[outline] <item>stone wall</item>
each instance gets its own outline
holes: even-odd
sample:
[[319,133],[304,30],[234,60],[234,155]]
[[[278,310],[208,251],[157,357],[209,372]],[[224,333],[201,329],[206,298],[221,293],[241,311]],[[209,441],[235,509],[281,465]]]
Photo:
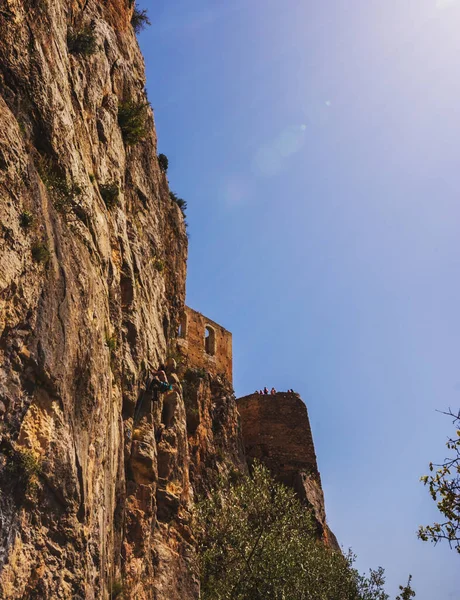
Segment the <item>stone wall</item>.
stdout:
[[336,539],[327,526],[324,499],[307,408],[298,394],[280,392],[273,395],[252,394],[236,400],[241,420],[243,439],[247,461],[257,459],[266,465],[277,480],[294,489],[302,502],[313,509],[317,525],[318,535],[333,548],[339,549]]
[[[212,376],[222,375],[228,382],[232,384],[232,334],[220,325],[191,308],[186,307],[183,315],[177,342],[179,351],[188,367],[196,369],[203,369]],[[211,334],[209,347],[206,343],[205,336],[207,327]]]

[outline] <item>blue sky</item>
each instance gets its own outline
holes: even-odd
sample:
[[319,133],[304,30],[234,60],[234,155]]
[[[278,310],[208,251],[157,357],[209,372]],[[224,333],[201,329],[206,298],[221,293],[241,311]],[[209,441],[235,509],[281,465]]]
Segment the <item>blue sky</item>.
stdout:
[[343,547],[353,547],[361,570],[383,565],[387,573],[388,590],[393,598],[410,571],[419,600],[460,600],[458,557],[447,546],[424,544],[415,538],[417,527],[439,518],[435,506],[419,481],[430,460],[442,461],[451,423],[434,410],[460,407],[460,255],[458,250],[460,153],[459,0],[284,0],[205,1],[161,0],[148,7],[152,24],[139,38],[146,62],[149,97],[155,112],[160,151],[168,155],[170,188],[187,201],[190,238],[187,303],[233,331],[235,390],[241,396],[263,386],[299,390],[309,409],[324,489],[329,522]]

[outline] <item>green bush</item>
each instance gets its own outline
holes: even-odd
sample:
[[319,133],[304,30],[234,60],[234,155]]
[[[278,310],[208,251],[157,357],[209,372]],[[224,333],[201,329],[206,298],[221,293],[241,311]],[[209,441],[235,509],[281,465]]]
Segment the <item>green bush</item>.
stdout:
[[147,110],[149,105],[147,102],[140,102],[129,101],[125,102],[120,102],[118,108],[118,122],[121,129],[123,138],[126,145],[134,145],[145,139],[148,133],[146,122],[148,114]]
[[91,24],[83,27],[78,30],[71,30],[68,32],[67,41],[68,48],[71,53],[85,56],[89,56],[97,52],[98,48],[95,31],[95,25]]
[[109,336],[107,333],[106,338],[106,345],[110,352],[113,353],[116,351],[117,347],[117,338],[115,334]]
[[160,153],[158,156],[158,161],[160,169],[162,172],[166,173],[168,169],[169,164],[169,160],[165,154]]
[[178,195],[171,191],[169,193],[170,198],[174,203],[178,205],[181,210],[182,213],[185,217],[185,213],[187,206],[187,202],[183,199],[177,196]]
[[39,478],[42,472],[41,464],[30,450],[26,449],[13,450],[6,465],[6,469],[11,478],[15,480],[16,485],[21,494],[33,494],[37,491]]
[[198,383],[200,379],[202,379],[206,378],[207,374],[206,370],[203,368],[188,368],[185,372],[183,377],[185,382],[194,383]]
[[114,182],[106,184],[100,184],[99,189],[103,200],[107,208],[110,209],[114,208],[119,202],[119,193],[120,191],[118,185]]
[[22,228],[27,229],[31,227],[33,225],[34,221],[34,216],[30,211],[26,210],[24,210],[21,214],[19,218],[20,224]]
[[143,9],[143,10],[138,9],[136,5],[131,19],[131,23],[136,34],[139,34],[146,26],[150,26],[151,24],[147,14],[147,10]]
[[46,265],[50,259],[50,252],[46,244],[42,242],[37,241],[32,245],[31,250],[32,256],[34,261],[38,263],[42,263]]
[[112,583],[110,593],[110,600],[122,600],[124,597],[124,586],[122,581],[121,580],[117,580]]
[[37,169],[42,180],[45,186],[49,192],[52,198],[54,207],[60,212],[64,214],[68,213],[78,205],[78,200],[82,193],[82,188],[73,181],[69,182],[65,176],[60,172],[50,159],[41,156],[37,165]]
[[252,474],[236,478],[221,478],[208,497],[199,503],[194,515],[194,529],[197,537],[203,600],[332,600],[387,600],[388,596],[384,590],[384,571],[380,568],[371,572],[369,577],[361,575],[352,567],[354,558],[350,553],[346,556],[330,549],[318,541],[310,512],[299,502],[293,490],[275,482],[267,469],[258,463],[254,463]]
[[155,269],[159,272],[162,272],[164,269],[165,268],[165,264],[163,260],[159,258],[154,258],[153,265]]

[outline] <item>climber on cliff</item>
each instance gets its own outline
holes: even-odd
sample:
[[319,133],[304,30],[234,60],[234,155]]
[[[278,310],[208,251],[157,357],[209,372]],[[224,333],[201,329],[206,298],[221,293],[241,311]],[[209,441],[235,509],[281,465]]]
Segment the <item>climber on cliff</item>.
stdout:
[[268,388],[266,387],[264,387],[263,392],[264,395],[268,395],[269,393]]
[[273,386],[270,392],[271,395],[275,395],[276,393],[276,391],[274,387]]
[[158,396],[157,397],[158,392],[163,393],[163,392],[172,390],[172,385],[169,384],[168,379],[166,373],[166,368],[162,363],[157,370],[152,372],[149,378],[149,382],[148,387],[149,391],[154,391],[154,399],[157,400]]

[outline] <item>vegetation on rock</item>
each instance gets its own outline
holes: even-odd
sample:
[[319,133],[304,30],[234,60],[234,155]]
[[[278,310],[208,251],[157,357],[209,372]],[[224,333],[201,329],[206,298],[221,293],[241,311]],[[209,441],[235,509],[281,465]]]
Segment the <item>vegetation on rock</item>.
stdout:
[[50,252],[46,244],[42,242],[37,241],[32,245],[31,250],[33,260],[38,263],[42,263],[46,265],[50,259]]
[[443,463],[435,465],[431,462],[429,467],[431,475],[421,476],[421,481],[428,486],[432,499],[437,502],[437,506],[444,518],[443,522],[427,526],[420,526],[417,536],[424,541],[431,541],[435,544],[442,540],[447,540],[451,548],[455,548],[460,554],[460,409],[457,414],[450,410],[444,413],[453,419],[453,423],[456,430],[455,435],[446,442],[447,449],[454,454],[450,458],[446,458]]
[[388,600],[384,587],[385,580],[383,569],[371,570],[369,576],[360,575],[353,567],[354,556],[350,553],[346,556],[328,548],[317,540],[312,518],[308,510],[301,505],[293,490],[275,482],[266,467],[254,462],[252,475],[242,476],[235,482],[222,478],[207,498],[198,504],[195,517],[201,573],[202,593],[203,600],[285,600]]
[[57,167],[51,160],[45,157],[40,157],[37,167],[40,177],[52,198],[54,207],[63,214],[67,214],[79,204],[79,199],[82,193],[81,187],[73,181],[69,181],[60,171]]
[[166,155],[162,153],[161,152],[158,156],[158,160],[159,166],[162,172],[166,173],[168,169],[169,163],[169,161]]
[[183,199],[179,197],[172,191],[170,191],[169,194],[171,200],[180,208],[183,215],[185,216],[185,212],[187,207],[187,202]]
[[115,334],[111,335],[111,336],[107,334],[106,337],[106,345],[109,350],[111,354],[115,352],[117,348],[117,338]]
[[113,208],[118,204],[119,200],[119,193],[120,191],[117,183],[113,182],[105,184],[100,184],[99,189],[102,198],[106,206],[109,210]]
[[21,214],[19,220],[20,224],[22,228],[27,229],[31,227],[33,225],[34,221],[34,216],[30,211],[26,210],[24,210]]
[[151,23],[148,17],[146,9],[140,10],[136,5],[131,19],[131,23],[136,34],[139,34],[146,26],[150,26]]
[[9,457],[6,468],[11,480],[14,484],[16,489],[16,497],[22,500],[25,495],[32,496],[37,492],[39,477],[42,472],[42,468],[40,463],[32,452],[27,449],[19,449],[13,451]]
[[159,272],[162,272],[164,269],[165,268],[165,264],[163,260],[159,258],[154,258],[153,265],[155,269]]
[[68,48],[71,53],[85,56],[89,56],[97,52],[98,48],[95,31],[95,26],[92,24],[83,27],[78,30],[70,30],[67,37],[67,42]]
[[120,102],[118,108],[118,122],[122,132],[123,139],[126,145],[135,145],[147,137],[148,129],[146,124],[147,116],[147,111],[149,106],[148,102],[143,102],[127,101],[125,102]]

